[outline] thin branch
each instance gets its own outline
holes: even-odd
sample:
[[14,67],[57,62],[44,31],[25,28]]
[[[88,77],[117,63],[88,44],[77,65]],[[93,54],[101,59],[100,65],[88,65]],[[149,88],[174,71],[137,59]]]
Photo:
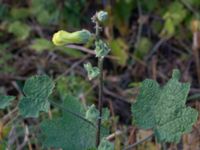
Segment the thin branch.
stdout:
[[[68,48],[70,48],[79,50],[83,52],[85,52],[92,55],[96,55],[94,51],[90,49],[86,48],[82,46],[71,44],[65,46]],[[114,56],[104,56],[107,58],[115,60],[116,60],[120,59]]]
[[87,53],[89,54],[96,55],[94,51],[89,49],[82,46],[74,45],[72,44],[66,45],[67,48],[77,49]]
[[167,38],[161,38],[156,44],[150,52],[148,56],[144,59],[147,60],[149,60],[153,54],[157,51],[162,44],[168,40]]
[[131,145],[130,145],[123,150],[130,150],[130,149],[135,147],[139,145],[140,144],[141,144],[146,141],[152,138],[154,134],[153,133],[143,139]]
[[4,126],[11,120],[13,116],[17,116],[18,112],[18,108],[17,107],[15,108],[6,115],[1,119],[2,125]]
[[119,130],[116,131],[108,136],[107,135],[106,140],[110,141],[116,137],[122,134],[123,132]]

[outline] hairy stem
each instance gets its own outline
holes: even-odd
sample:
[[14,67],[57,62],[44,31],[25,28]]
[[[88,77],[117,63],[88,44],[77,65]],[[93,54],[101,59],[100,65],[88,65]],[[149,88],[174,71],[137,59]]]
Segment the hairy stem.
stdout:
[[102,106],[103,90],[103,58],[100,57],[98,60],[98,66],[100,70],[99,79],[99,95],[98,104],[99,116],[97,124],[97,128],[96,141],[96,146],[98,146],[100,142],[101,125],[102,113]]
[[[104,58],[100,57],[98,59],[98,67],[100,71],[99,77],[99,81],[98,88],[99,86],[99,91],[98,95],[99,95],[98,99],[98,103],[99,117],[97,121],[97,125],[96,140],[96,144],[97,148],[100,142],[101,127],[102,107],[102,99],[103,95],[102,97],[103,93],[102,94],[103,90],[103,59]],[[96,40],[99,40],[99,36],[100,28],[99,23],[96,18],[96,14],[94,17],[95,18],[93,18],[96,25],[95,26],[96,31],[95,36],[96,34]]]

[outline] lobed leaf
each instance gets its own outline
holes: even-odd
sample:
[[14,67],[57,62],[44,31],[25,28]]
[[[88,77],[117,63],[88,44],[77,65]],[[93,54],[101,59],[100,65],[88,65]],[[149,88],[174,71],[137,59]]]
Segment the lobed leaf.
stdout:
[[153,128],[156,137],[159,142],[179,142],[182,134],[190,131],[193,124],[197,121],[198,112],[194,109],[185,106],[186,99],[189,91],[190,85],[189,83],[181,83],[178,81],[180,74],[178,70],[174,70],[172,77],[167,83],[164,87],[160,87],[156,81],[150,80],[144,80],[140,89],[140,93],[136,99],[136,103],[132,105],[132,111],[134,118],[134,122],[140,127],[144,129],[148,129]]
[[25,83],[23,90],[25,96],[20,99],[19,106],[20,113],[25,117],[38,117],[40,111],[43,111],[48,112],[49,108],[49,104],[48,99],[49,95],[51,94],[54,87],[54,83],[53,82],[48,76],[44,75],[40,76],[34,76],[28,79]]

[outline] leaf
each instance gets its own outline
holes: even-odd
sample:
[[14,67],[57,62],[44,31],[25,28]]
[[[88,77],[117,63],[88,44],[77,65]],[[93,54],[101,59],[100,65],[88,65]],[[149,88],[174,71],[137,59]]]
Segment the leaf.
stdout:
[[[72,114],[73,113],[65,112],[63,108],[63,116],[59,118],[51,120],[43,121],[41,125],[42,133],[43,140],[42,141],[44,146],[49,147],[57,148],[61,148],[64,150],[86,150],[95,146],[96,127],[94,126],[90,123]],[[77,99],[71,96],[67,96],[64,102],[63,107],[83,117],[84,119],[84,114],[83,107]]]
[[112,55],[117,57],[118,60],[117,61],[118,64],[122,66],[125,66],[128,58],[128,55],[126,51],[128,48],[128,47],[124,40],[120,38],[119,38],[115,40],[114,40],[110,43],[111,51]]
[[18,20],[21,19],[25,19],[30,15],[29,10],[30,9],[24,8],[12,8],[10,12],[12,19]]
[[114,24],[123,36],[128,34],[129,32],[128,28],[129,18],[130,20],[132,10],[137,6],[136,3],[136,1],[128,0],[117,0],[114,5],[112,10],[113,12],[113,20]]
[[140,89],[140,93],[136,99],[136,103],[132,105],[132,111],[134,118],[134,122],[140,127],[144,129],[153,129],[157,140],[160,142],[179,142],[181,135],[191,130],[192,126],[195,122],[197,120],[198,112],[194,109],[185,106],[186,99],[189,91],[190,85],[189,83],[181,83],[178,81],[180,74],[178,70],[174,70],[172,77],[167,83],[164,87],[160,87],[158,83],[155,81],[147,79],[148,80],[143,81],[142,85]]
[[146,10],[150,12],[156,9],[157,6],[161,4],[158,4],[158,0],[152,0],[151,3],[147,0],[141,0],[141,3],[142,9]]
[[94,104],[90,106],[89,107],[87,111],[86,110],[85,118],[91,122],[96,123],[98,119],[99,115],[99,112],[96,108]]
[[152,45],[151,41],[147,38],[146,37],[142,37],[137,43],[136,46],[137,44],[136,51],[135,49],[134,54],[137,58],[142,59],[145,57],[145,56],[149,51],[152,46]]
[[87,72],[89,80],[91,80],[95,78],[99,75],[100,71],[98,67],[94,67],[90,64],[92,63],[87,62],[89,63],[84,64],[84,67]]
[[168,9],[164,15],[163,18],[165,20],[165,24],[163,30],[161,32],[161,36],[165,36],[169,37],[173,36],[176,32],[176,27],[180,25],[180,23],[184,20],[187,15],[187,11],[184,7],[183,4],[177,1],[176,1],[172,3],[171,4],[168,8]]
[[10,102],[14,100],[16,98],[13,96],[8,96],[0,95],[0,109],[4,109],[10,105]]
[[29,35],[31,28],[27,25],[21,22],[17,21],[16,21],[12,23],[11,23],[8,28],[8,31],[13,34],[20,40],[25,40]]
[[44,75],[40,76],[34,76],[28,79],[25,83],[23,90],[25,96],[20,99],[19,106],[20,113],[25,117],[38,117],[39,113],[39,111],[43,111],[48,112],[49,108],[49,104],[48,99],[49,95],[51,94],[54,87],[54,83],[53,82],[48,76]]
[[52,50],[54,48],[54,44],[53,46],[52,42],[49,41],[49,40],[41,38],[37,38],[37,40],[36,38],[30,46],[30,48],[31,48],[39,52],[41,52],[45,50]]
[[104,57],[110,52],[110,48],[108,47],[107,43],[101,40],[97,40],[96,42],[95,40],[95,51],[96,57]]

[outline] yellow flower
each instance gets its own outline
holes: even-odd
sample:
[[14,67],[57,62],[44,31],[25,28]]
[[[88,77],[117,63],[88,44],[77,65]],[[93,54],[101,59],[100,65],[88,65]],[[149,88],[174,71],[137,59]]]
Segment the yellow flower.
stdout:
[[88,42],[91,37],[91,33],[87,30],[84,29],[82,30],[70,33],[63,30],[57,31],[59,32],[54,33],[52,40],[55,45],[58,46],[62,46],[66,44],[73,44],[71,43],[78,44],[83,44]]

